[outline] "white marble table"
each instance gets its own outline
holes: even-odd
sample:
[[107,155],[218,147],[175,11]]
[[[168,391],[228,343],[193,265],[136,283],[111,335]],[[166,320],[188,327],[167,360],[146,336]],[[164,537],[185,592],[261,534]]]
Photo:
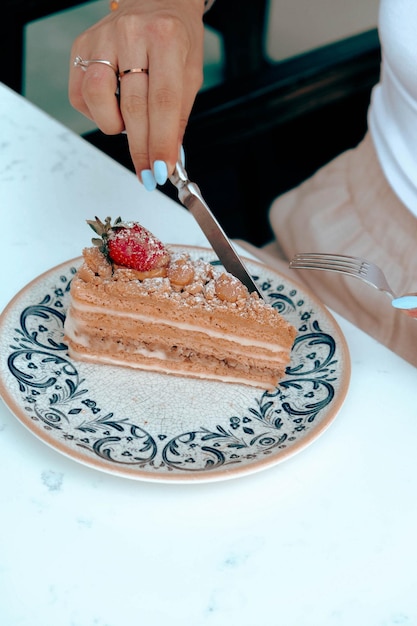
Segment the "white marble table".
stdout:
[[[417,624],[417,496],[417,433],[416,370],[339,317],[352,357],[352,383],[346,400],[333,425],[307,449],[278,466],[236,480],[204,484],[157,484],[127,480],[91,469],[64,457],[37,439],[0,402],[0,625],[5,626],[121,626],[136,624],[184,626],[256,626],[263,624],[290,626],[388,626]],[[205,245],[205,240],[190,215],[158,192],[150,195],[142,189],[134,176],[6,88],[0,86],[0,311],[27,282],[61,261],[78,256],[86,240],[84,220],[94,215],[121,214],[126,218],[137,218],[165,241]]]

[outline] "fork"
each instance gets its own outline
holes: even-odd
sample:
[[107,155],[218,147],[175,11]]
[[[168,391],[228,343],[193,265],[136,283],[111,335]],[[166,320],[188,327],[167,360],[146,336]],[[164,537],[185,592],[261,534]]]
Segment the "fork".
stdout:
[[345,255],[322,253],[301,253],[294,256],[288,265],[292,269],[308,269],[330,271],[339,273],[359,279],[371,286],[383,292],[391,298],[391,303],[393,307],[405,311],[410,316],[417,319],[417,294],[408,294],[397,297],[391,288],[382,270],[375,264],[363,258]]
[[335,272],[350,276],[361,280],[371,286],[387,294],[391,299],[395,299],[396,297],[383,272],[377,265],[365,259],[358,257],[337,254],[317,253],[302,253],[294,256],[289,265],[290,269],[304,269],[321,270]]
[[330,271],[339,273],[359,279],[371,286],[383,292],[391,298],[391,303],[394,308],[402,309],[410,316],[417,319],[417,294],[408,294],[397,297],[392,290],[382,270],[375,264],[363,258],[345,255],[322,253],[301,253],[294,256],[288,266],[292,269],[308,269]]

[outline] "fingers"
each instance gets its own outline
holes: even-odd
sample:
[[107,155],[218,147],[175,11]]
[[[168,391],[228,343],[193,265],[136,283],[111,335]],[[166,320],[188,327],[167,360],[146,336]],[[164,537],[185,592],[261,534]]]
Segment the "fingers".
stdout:
[[162,161],[166,163],[169,174],[171,174],[178,159],[180,146],[188,119],[196,94],[202,83],[202,58],[196,49],[190,50],[182,32],[176,32],[174,28],[165,45],[161,45],[156,37],[149,51],[150,64],[148,101],[149,117],[149,156],[151,163]]
[[[161,8],[161,4],[155,0],[144,0],[140,3],[127,0],[116,13],[105,18],[74,41],[72,59],[77,55],[90,62],[84,67],[71,67],[69,86],[70,101],[75,108],[95,122],[102,131],[108,134],[117,134],[126,128],[131,156],[136,173],[147,189],[153,189],[157,184],[163,184],[172,172],[179,155],[179,150],[195,97],[202,83],[203,51],[203,31],[202,13],[203,3],[199,0],[193,2],[181,0],[169,6],[169,11]],[[116,74],[108,64],[98,63],[98,59],[112,62],[122,74],[118,82]],[[149,73],[122,73],[136,68],[147,68]],[[119,87],[119,99],[114,95]]]
[[[152,23],[152,37],[145,38],[148,43],[146,51],[136,49],[133,59],[132,48],[126,50],[127,54],[120,63],[121,69],[127,68],[148,67],[149,75],[128,73],[120,78],[120,106],[128,137],[131,156],[137,173],[147,188],[154,188],[157,184],[164,184],[167,178],[172,172],[179,155],[179,149],[194,99],[202,81],[202,53],[197,53],[191,46],[178,20],[161,20]],[[144,172],[148,178],[149,187],[144,179]]]
[[118,81],[116,75],[110,67],[100,64],[92,64],[87,68],[82,85],[82,93],[86,107],[99,128],[106,134],[116,134],[121,132],[124,128],[123,120],[120,112],[116,92],[118,88]]
[[88,56],[78,57],[86,60],[84,65],[76,65],[73,61],[70,69],[69,90],[69,98],[72,106],[97,124],[100,129],[107,134],[118,134],[124,129],[123,119],[119,109],[116,93],[118,89],[118,82],[115,70],[108,64],[97,62],[93,59],[108,61],[117,67],[113,60],[104,56]]
[[[148,148],[149,129],[148,118],[148,88],[149,86],[147,74],[132,73],[125,76],[120,80],[120,108],[128,137],[129,147],[132,160],[136,173],[149,191],[156,187],[156,183],[153,179],[149,157]],[[146,67],[147,61],[136,67]]]

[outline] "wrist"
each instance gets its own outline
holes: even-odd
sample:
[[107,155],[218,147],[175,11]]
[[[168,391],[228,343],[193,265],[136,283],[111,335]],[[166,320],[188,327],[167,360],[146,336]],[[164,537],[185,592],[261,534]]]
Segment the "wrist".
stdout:
[[[110,10],[110,11],[114,11],[118,9],[120,4],[123,0],[110,0],[109,6]],[[211,8],[215,1],[216,0],[204,0],[204,13],[205,13]]]
[[[119,7],[121,0],[110,0],[109,7],[110,7],[110,11],[116,11]],[[204,13],[207,13],[211,8],[215,2],[215,0],[204,0]]]

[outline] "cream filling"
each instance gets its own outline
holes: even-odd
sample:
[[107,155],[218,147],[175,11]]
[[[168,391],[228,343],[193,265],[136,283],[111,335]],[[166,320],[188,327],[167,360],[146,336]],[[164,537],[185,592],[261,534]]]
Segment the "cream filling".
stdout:
[[[65,323],[65,335],[74,343],[89,350],[94,350],[88,332],[88,326],[87,322],[75,320],[69,311]],[[135,348],[129,347],[129,351],[125,348],[124,354],[139,354],[143,356],[157,358],[162,360],[166,360],[170,358],[166,352],[162,349],[152,349],[141,347]],[[284,363],[287,359],[283,353],[276,353],[272,350],[270,357],[262,353],[257,355],[252,349],[249,356],[259,359],[264,362],[268,362],[269,360],[275,364]],[[225,336],[232,345],[228,345],[228,351],[234,354],[236,359],[248,357],[244,350],[240,350],[240,344],[236,342],[231,342],[229,337]],[[123,338],[120,342],[123,347]],[[253,347],[252,343],[249,347]]]
[[90,348],[90,343],[89,338],[87,334],[79,331],[79,325],[75,322],[70,309],[66,317],[64,327],[65,335],[70,339],[76,343],[86,348]]
[[228,373],[232,370],[227,370],[224,375],[217,374],[213,372],[208,372],[200,373],[194,369],[190,372],[189,370],[173,369],[166,367],[161,363],[138,363],[127,361],[123,359],[119,359],[105,355],[95,355],[79,353],[71,347],[70,352],[70,356],[79,360],[110,365],[122,366],[126,367],[127,363],[131,367],[137,369],[156,372],[166,374],[175,374],[179,376],[190,377],[207,380],[208,379],[224,382],[248,385],[256,387],[268,388],[272,389],[273,385],[266,385],[260,381],[255,380],[241,376],[231,375]]
[[[105,311],[106,315],[129,318],[141,321],[151,325],[156,325],[160,324],[177,328],[187,331],[201,332],[210,337],[229,341],[238,340],[239,344],[246,346],[263,348],[275,353],[279,353],[283,351],[289,351],[285,347],[279,344],[272,344],[254,339],[249,339],[242,335],[235,337],[221,331],[177,321],[160,318],[155,322],[151,317],[131,312],[120,311],[106,307]],[[77,311],[91,313],[96,313],[103,314],[103,307],[81,303],[72,300],[71,306]]]

